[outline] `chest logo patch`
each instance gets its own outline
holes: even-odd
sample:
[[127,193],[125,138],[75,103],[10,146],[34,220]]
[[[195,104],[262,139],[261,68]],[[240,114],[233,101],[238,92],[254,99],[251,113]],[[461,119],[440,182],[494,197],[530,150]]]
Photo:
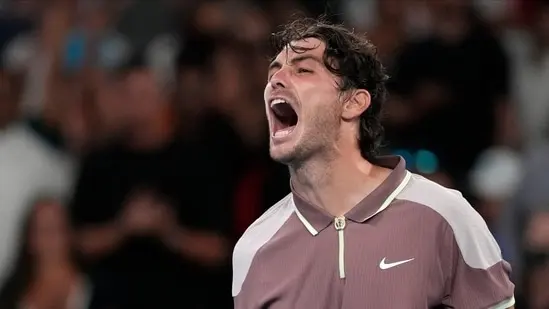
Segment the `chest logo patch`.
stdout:
[[399,261],[395,262],[389,263],[386,262],[386,258],[384,257],[379,264],[379,268],[383,270],[389,269],[406,263],[411,261],[415,259],[413,258]]

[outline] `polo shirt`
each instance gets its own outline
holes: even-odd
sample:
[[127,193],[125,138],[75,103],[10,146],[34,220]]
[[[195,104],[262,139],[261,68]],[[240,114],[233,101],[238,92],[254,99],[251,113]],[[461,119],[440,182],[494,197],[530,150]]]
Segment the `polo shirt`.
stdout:
[[233,257],[233,278],[232,293],[236,309],[283,308],[399,309],[444,307],[474,309],[487,308],[508,308],[514,305],[514,285],[510,280],[510,265],[501,258],[501,251],[482,218],[457,191],[448,189],[406,170],[404,160],[399,157],[383,157],[381,165],[394,169],[385,181],[344,216],[335,218],[293,192],[274,205],[249,227],[235,246]]

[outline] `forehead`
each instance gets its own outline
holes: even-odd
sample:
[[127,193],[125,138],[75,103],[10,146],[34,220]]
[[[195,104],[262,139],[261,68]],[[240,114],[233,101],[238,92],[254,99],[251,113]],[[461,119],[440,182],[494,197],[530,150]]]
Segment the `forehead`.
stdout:
[[316,38],[306,38],[304,39],[298,40],[290,42],[287,46],[283,48],[277,56],[275,60],[280,61],[288,60],[299,55],[304,55],[304,54],[313,56],[319,59],[321,59],[324,53],[326,46],[324,42]]

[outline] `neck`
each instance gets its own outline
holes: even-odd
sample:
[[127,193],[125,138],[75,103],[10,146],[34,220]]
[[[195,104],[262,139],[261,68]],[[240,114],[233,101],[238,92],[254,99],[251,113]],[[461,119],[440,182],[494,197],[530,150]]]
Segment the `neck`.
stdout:
[[374,190],[389,174],[391,170],[374,165],[363,158],[358,149],[349,154],[344,156],[340,154],[336,156],[312,159],[297,167],[290,167],[290,172],[294,191],[310,203],[323,209],[332,215],[337,216],[342,216],[355,206],[366,196]]

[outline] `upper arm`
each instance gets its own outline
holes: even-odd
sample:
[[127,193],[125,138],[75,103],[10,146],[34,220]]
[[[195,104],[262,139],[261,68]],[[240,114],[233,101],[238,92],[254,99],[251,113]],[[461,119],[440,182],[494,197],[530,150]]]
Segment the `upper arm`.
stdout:
[[444,291],[441,302],[445,307],[474,309],[507,308],[514,306],[514,284],[510,281],[511,266],[503,260],[500,248],[483,219],[462,196],[459,192],[444,188],[420,177],[413,177],[410,186],[401,193],[400,198],[422,204],[432,209],[441,216],[441,224],[440,237],[438,241],[440,264],[444,279]]
[[447,232],[444,246],[448,247],[449,257],[447,261],[452,264],[445,268],[450,270],[449,277],[449,284],[446,288],[446,297],[443,304],[456,308],[480,308],[500,309],[509,308],[514,305],[514,284],[510,281],[511,266],[502,258],[500,248],[480,215],[467,203],[463,203],[449,222],[451,228]]

